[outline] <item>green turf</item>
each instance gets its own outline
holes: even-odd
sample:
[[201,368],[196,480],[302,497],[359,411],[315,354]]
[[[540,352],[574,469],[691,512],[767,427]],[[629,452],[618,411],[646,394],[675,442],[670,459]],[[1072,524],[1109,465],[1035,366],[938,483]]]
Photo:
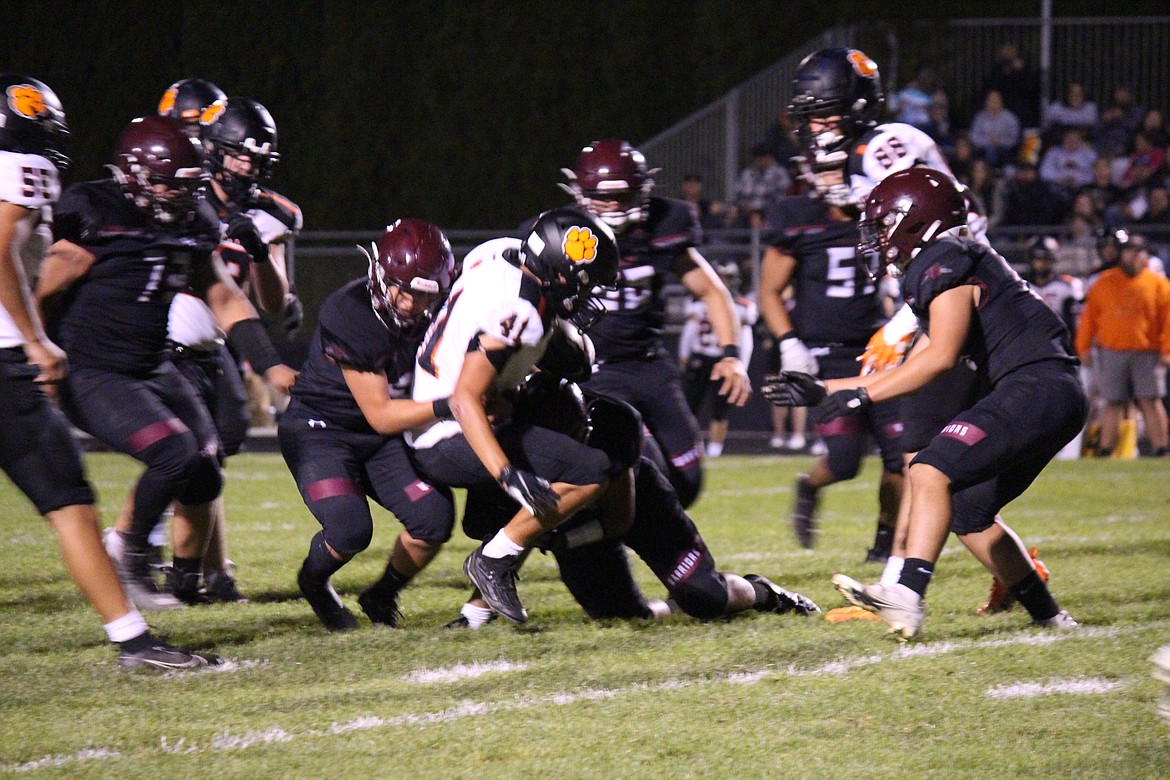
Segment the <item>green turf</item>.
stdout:
[[[899,646],[874,623],[830,624],[821,619],[749,614],[730,621],[588,622],[559,582],[550,557],[532,556],[519,589],[532,618],[523,629],[498,621],[475,633],[443,630],[467,594],[460,562],[473,545],[460,534],[403,596],[406,630],[363,628],[345,636],[326,635],[296,591],[294,576],[315,526],[278,455],[241,455],[229,466],[230,553],[250,602],[147,615],[152,625],[178,644],[215,650],[230,661],[225,670],[169,676],[121,673],[94,615],[64,574],[50,531],[9,482],[0,488],[0,773],[65,777],[379,777],[569,778],[986,777],[1165,777],[1170,775],[1170,730],[1155,715],[1160,685],[1150,677],[1149,655],[1170,639],[1170,474],[1165,461],[1055,463],[1005,515],[1052,569],[1053,592],[1085,628],[1060,634],[1031,629],[1023,612],[976,618],[990,579],[956,542],[948,543],[929,594],[930,613],[921,639]],[[824,492],[821,538],[815,551],[799,550],[787,522],[794,476],[809,458],[727,457],[709,464],[706,492],[692,513],[723,569],[764,574],[830,608],[841,604],[828,579],[839,570],[866,581],[878,577],[880,567],[860,563],[872,537],[877,472],[872,461],[858,479]],[[398,525],[378,509],[374,545],[334,578],[355,613],[357,591],[380,574]],[[87,462],[108,524],[139,467],[120,455],[90,455]],[[636,573],[649,595],[662,597],[663,589],[639,562]],[[421,673],[459,670],[480,673],[428,683]],[[1029,684],[1055,688],[1042,696],[1009,696]]]

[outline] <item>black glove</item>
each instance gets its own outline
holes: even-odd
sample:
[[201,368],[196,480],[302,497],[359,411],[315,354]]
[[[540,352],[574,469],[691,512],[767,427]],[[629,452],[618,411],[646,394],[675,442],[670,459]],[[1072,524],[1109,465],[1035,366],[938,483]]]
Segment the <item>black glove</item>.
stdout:
[[254,262],[265,262],[268,257],[268,247],[261,237],[252,219],[242,212],[237,212],[230,217],[225,237],[239,243],[252,258]]
[[505,491],[538,519],[542,521],[555,514],[560,497],[551,487],[549,482],[529,472],[507,465],[500,473],[498,482]]
[[838,391],[827,396],[824,400],[813,412],[815,420],[819,423],[826,423],[840,417],[857,415],[862,413],[874,404],[864,386],[854,389]]
[[304,313],[303,305],[295,293],[291,292],[284,296],[284,305],[282,309],[282,326],[286,334],[291,337],[299,331],[303,323]]
[[760,393],[775,406],[790,407],[814,406],[824,400],[827,394],[824,383],[811,374],[793,371],[781,371],[778,375],[766,377]]

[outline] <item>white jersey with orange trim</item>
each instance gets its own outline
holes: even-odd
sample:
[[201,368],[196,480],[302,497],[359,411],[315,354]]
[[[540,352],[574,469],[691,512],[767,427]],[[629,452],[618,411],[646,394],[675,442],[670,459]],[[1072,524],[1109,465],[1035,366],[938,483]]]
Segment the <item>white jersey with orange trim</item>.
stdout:
[[[417,355],[412,396],[418,402],[450,397],[455,388],[467,354],[477,348],[478,339],[485,336],[505,344],[507,359],[497,367],[496,389],[503,391],[518,387],[542,356],[552,331],[541,315],[539,288],[524,276],[519,263],[520,239],[501,238],[488,241],[472,250],[464,259],[462,274],[454,284],[448,299],[429,328]],[[462,432],[459,423],[451,419],[432,423],[408,434],[407,439],[415,448],[422,449]]]
[[[35,266],[52,240],[47,232],[52,218],[52,206],[61,194],[59,175],[56,166],[43,156],[5,151],[0,151],[0,201],[10,203],[26,209],[39,212],[34,235],[30,236],[22,250],[22,255],[33,262],[27,264]],[[6,309],[0,305],[0,348],[10,348],[22,346],[26,340],[17,327]],[[31,310],[36,310],[30,296],[27,301]]]

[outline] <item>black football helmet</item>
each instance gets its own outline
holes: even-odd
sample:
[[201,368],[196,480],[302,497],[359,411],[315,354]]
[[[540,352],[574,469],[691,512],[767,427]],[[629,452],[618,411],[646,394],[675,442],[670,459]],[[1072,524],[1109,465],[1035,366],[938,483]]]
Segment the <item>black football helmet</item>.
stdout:
[[194,138],[199,138],[201,131],[201,120],[205,112],[215,104],[226,100],[226,95],[219,87],[207,80],[196,78],[187,78],[176,82],[169,86],[161,97],[157,111],[159,115],[173,118],[181,122],[186,132]]
[[595,286],[608,287],[616,282],[619,259],[616,239],[610,227],[597,216],[581,208],[565,206],[544,212],[536,219],[523,238],[520,253],[522,264],[540,280],[543,297],[558,316],[570,321],[583,332],[593,325],[604,311],[599,302],[589,295]]
[[948,175],[925,167],[914,167],[891,175],[875,186],[867,199],[859,226],[861,241],[859,248],[861,252],[875,252],[894,277],[900,277],[913,258],[924,245],[949,229],[967,226],[966,202]]
[[69,133],[62,104],[52,89],[39,80],[19,74],[0,74],[0,91],[3,97],[0,107],[0,149],[11,152],[40,155],[51,161],[60,170],[65,170],[71,162],[63,149]]
[[117,141],[112,169],[115,178],[128,198],[146,215],[162,226],[176,226],[195,217],[195,193],[207,178],[199,143],[186,134],[178,120],[156,115],[149,115],[131,121],[123,131]]
[[[561,169],[570,182],[559,185],[573,197],[579,206],[599,217],[617,233],[623,232],[632,224],[645,220],[648,215],[649,198],[654,185],[653,176],[659,169],[648,169],[643,155],[626,141],[618,139],[608,139],[592,142],[581,150],[573,169]],[[616,210],[604,211],[602,204],[619,203]]]
[[[396,334],[407,336],[421,335],[447,295],[455,276],[455,260],[449,240],[437,226],[420,219],[401,219],[386,228],[382,236],[368,248],[360,247],[369,262],[369,287],[372,307],[386,327]],[[394,289],[404,290],[425,306],[415,308],[415,313],[401,311],[396,304],[397,294],[391,294]]]
[[[272,116],[262,104],[249,98],[231,97],[220,103],[216,103],[203,112],[201,120],[203,146],[208,159],[212,175],[232,202],[240,204],[247,202],[258,184],[270,177],[273,168],[279,160],[277,130]],[[227,156],[246,158],[251,162],[251,170],[245,174],[230,171],[224,164]]]
[[[793,94],[789,107],[790,115],[797,120],[797,133],[813,185],[822,196],[828,193],[828,184],[820,181],[820,174],[843,170],[848,160],[849,146],[877,122],[883,101],[879,70],[875,62],[857,48],[830,48],[816,51],[806,57],[799,66],[793,84]],[[821,120],[815,130],[811,125],[813,119]],[[831,201],[838,206],[846,203]]]

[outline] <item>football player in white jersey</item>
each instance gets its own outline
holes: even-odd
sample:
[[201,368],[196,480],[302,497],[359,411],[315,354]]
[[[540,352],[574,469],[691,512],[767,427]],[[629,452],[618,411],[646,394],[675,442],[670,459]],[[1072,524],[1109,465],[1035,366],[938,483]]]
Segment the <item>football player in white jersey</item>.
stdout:
[[50,402],[43,389],[64,378],[66,354],[47,337],[26,279],[23,254],[37,261],[47,246],[40,229],[48,225],[52,205],[61,193],[57,167],[68,163],[61,146],[68,133],[62,104],[51,89],[38,80],[14,73],[0,75],[0,328],[0,466],[49,522],[58,540],[68,574],[101,617],[109,639],[120,646],[119,663],[124,668],[188,669],[206,665],[217,659],[180,650],[151,637],[145,620],[127,599],[110,558],[103,552],[93,491],[85,477],[80,451],[62,414]]
[[[918,166],[930,168],[954,177],[934,142],[924,132],[904,123],[878,123],[883,99],[878,65],[860,49],[832,48],[813,52],[801,63],[796,74],[790,113],[798,122],[798,136],[804,147],[804,175],[822,199],[858,215],[874,187],[892,174]],[[994,576],[990,600],[979,611],[1009,610],[1015,599],[1014,591],[1020,583],[1031,583],[1034,575],[1046,580],[1047,572],[997,514],[991,519],[961,491],[954,496],[954,514],[975,526],[987,526],[985,531],[960,535],[960,539]],[[981,391],[976,373],[963,362],[903,403],[905,463],[929,442],[951,418],[974,402]],[[903,306],[872,339],[862,359],[866,373],[901,363],[920,325],[908,306]],[[903,492],[893,547],[882,576],[883,583],[897,581],[903,562],[911,496],[908,489]],[[971,237],[986,244],[986,219],[972,208],[968,197],[967,230]],[[915,346],[924,349],[927,340],[920,338]]]
[[[449,397],[452,419],[437,421],[410,433],[420,473],[430,484],[466,488],[497,484],[523,507],[504,527],[467,558],[463,569],[491,608],[517,623],[528,617],[516,594],[515,572],[524,552],[543,531],[556,527],[575,512],[601,498],[613,475],[609,457],[565,435],[541,427],[511,424],[494,402],[514,391],[540,361],[553,335],[569,321],[586,331],[598,312],[588,296],[592,287],[614,284],[619,257],[613,232],[601,220],[580,209],[565,206],[541,214],[522,239],[500,238],[481,244],[465,257],[462,272],[418,352],[413,391],[415,401],[433,401]],[[627,489],[624,510],[604,513],[628,524],[631,514]],[[622,491],[608,491],[606,501]]]

